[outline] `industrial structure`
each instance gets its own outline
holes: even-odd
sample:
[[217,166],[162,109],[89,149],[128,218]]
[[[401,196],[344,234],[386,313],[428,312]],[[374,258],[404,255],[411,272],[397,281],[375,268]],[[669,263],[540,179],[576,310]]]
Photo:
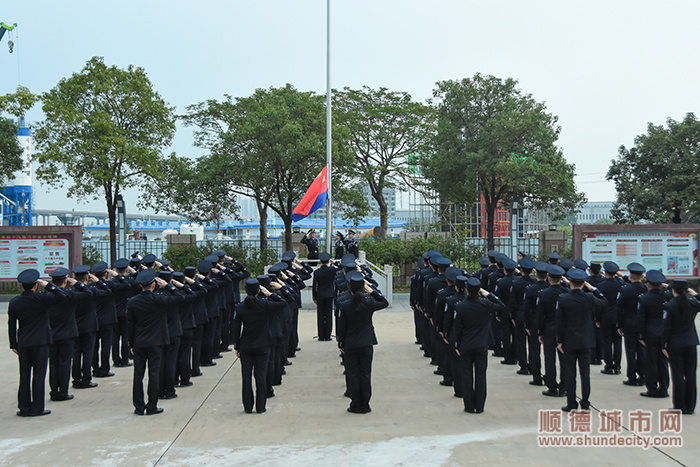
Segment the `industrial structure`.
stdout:
[[32,191],[32,169],[31,165],[32,145],[31,131],[27,126],[23,116],[19,120],[18,140],[19,144],[22,149],[22,166],[20,170],[14,173],[12,177],[8,179],[7,186],[2,188],[2,192],[0,216],[3,225],[12,226],[27,226],[32,225],[32,210],[33,206]]

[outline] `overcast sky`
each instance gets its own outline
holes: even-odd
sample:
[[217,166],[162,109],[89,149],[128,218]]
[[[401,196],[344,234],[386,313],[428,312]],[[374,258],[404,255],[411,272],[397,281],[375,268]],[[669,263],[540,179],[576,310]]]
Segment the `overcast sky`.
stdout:
[[[700,16],[700,2],[644,0],[569,2],[565,1],[372,0],[332,1],[332,86],[336,88],[368,86],[408,92],[418,101],[428,100],[437,81],[474,76],[476,72],[517,79],[523,91],[546,103],[548,111],[558,116],[562,130],[559,142],[567,159],[576,165],[578,186],[591,201],[614,200],[614,185],[604,181],[604,175],[620,145],[632,145],[635,136],[646,131],[647,123],[663,124],[668,117],[679,120],[700,107],[697,21]],[[187,105],[209,99],[220,99],[225,94],[248,96],[256,89],[290,83],[299,89],[326,93],[326,0],[187,1],[161,0],[105,2],[69,0],[9,1],[0,6],[0,22],[19,24],[14,34],[15,52],[8,54],[6,33],[0,45],[0,95],[15,91],[18,81],[37,94],[49,90],[62,78],[79,71],[92,56],[103,56],[108,65],[143,67],[162,97],[182,114]],[[87,204],[64,199],[65,190],[47,190],[36,184],[36,208],[105,209],[102,200]],[[192,132],[180,126],[171,150],[183,155],[198,156],[202,151],[192,147]],[[135,212],[136,191],[125,195],[129,211]],[[43,118],[38,105],[28,116],[30,123]]]

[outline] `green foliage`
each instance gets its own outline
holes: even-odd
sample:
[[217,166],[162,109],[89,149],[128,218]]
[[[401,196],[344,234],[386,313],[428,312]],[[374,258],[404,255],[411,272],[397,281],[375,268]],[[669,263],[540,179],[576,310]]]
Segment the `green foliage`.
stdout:
[[360,250],[364,250],[369,261],[378,265],[383,265],[387,264],[398,265],[415,262],[427,251],[438,250],[446,257],[451,259],[454,264],[471,271],[478,270],[478,259],[486,253],[482,249],[472,245],[468,245],[460,239],[446,238],[432,236],[427,238],[415,238],[410,240],[369,238],[360,240]]
[[175,131],[173,111],[154,89],[144,70],[130,66],[124,70],[114,66],[108,67],[100,57],[93,57],[80,72],[62,80],[52,89],[42,95],[45,118],[35,133],[38,152],[34,157],[39,163],[37,178],[51,186],[63,187],[69,178],[72,182],[68,190],[68,196],[83,199],[105,199],[110,223],[110,249],[112,258],[116,257],[116,197],[126,188],[143,186],[162,175],[160,171],[161,151],[170,145]]
[[0,112],[4,112],[16,118],[24,116],[35,104],[39,100],[39,96],[34,94],[27,88],[23,86],[18,86],[17,91],[12,94],[7,94],[3,96],[0,96]]
[[82,264],[92,266],[98,262],[102,261],[101,255],[98,249],[91,245],[84,245],[82,251]]
[[617,159],[613,161],[607,175],[607,179],[615,182],[617,197],[612,214],[617,223],[635,223],[642,220],[646,220],[656,223],[676,223],[687,222],[689,217],[700,215],[700,186],[697,182],[697,175],[700,170],[700,123],[693,113],[687,113],[682,123],[669,118],[666,127],[648,124],[647,133],[636,137],[633,147],[628,150],[624,145],[619,148]]
[[376,201],[379,207],[380,222],[379,237],[385,237],[388,227],[388,209],[383,190],[387,188],[414,184],[415,174],[410,170],[409,158],[425,150],[433,130],[434,111],[431,107],[414,101],[407,92],[393,92],[384,87],[374,90],[364,85],[362,89],[354,90],[346,87],[343,91],[335,92],[334,108],[338,116],[338,120],[349,132],[349,144],[355,159],[353,170],[354,180],[369,187],[370,194]]
[[17,138],[17,126],[11,120],[0,117],[0,186],[4,185],[5,180],[12,176],[13,172],[21,169],[22,165],[22,158],[21,160],[22,149]]
[[471,205],[483,196],[487,212],[487,233],[489,246],[493,247],[493,231],[494,211],[500,205],[508,206],[513,199],[522,200],[526,206],[549,210],[554,217],[562,216],[578,208],[585,200],[584,195],[576,191],[574,180],[575,167],[564,159],[561,149],[555,145],[560,132],[556,116],[547,113],[545,106],[517,88],[517,81],[476,74],[473,78],[439,82],[434,92],[438,121],[434,142],[435,153],[425,155],[421,161],[426,176],[440,195],[442,202]]
[[188,266],[195,266],[215,250],[220,248],[226,251],[227,255],[242,262],[250,272],[252,276],[260,275],[264,271],[264,267],[278,262],[278,257],[276,251],[268,249],[262,250],[257,248],[243,247],[233,244],[228,243],[224,244],[218,244],[215,242],[208,242],[203,245],[198,245],[178,247],[170,247],[164,252],[163,257],[171,261],[171,266],[177,270],[182,270]]

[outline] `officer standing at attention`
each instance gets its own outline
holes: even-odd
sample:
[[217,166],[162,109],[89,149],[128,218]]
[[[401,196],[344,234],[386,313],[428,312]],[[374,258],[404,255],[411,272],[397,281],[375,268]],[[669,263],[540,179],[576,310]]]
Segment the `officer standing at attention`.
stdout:
[[524,324],[527,335],[528,343],[528,352],[529,356],[528,365],[529,372],[532,376],[532,380],[528,383],[535,386],[543,386],[543,380],[541,370],[541,345],[538,334],[538,326],[536,317],[537,311],[537,301],[540,291],[547,288],[549,284],[547,281],[547,263],[542,262],[538,262],[533,265],[536,272],[537,282],[529,286],[525,289],[524,304]]
[[501,329],[500,338],[501,336],[501,351],[504,358],[500,363],[506,365],[515,365],[517,361],[516,349],[513,342],[514,328],[514,316],[511,315],[511,303],[512,299],[511,292],[512,285],[516,278],[515,271],[517,264],[515,261],[506,258],[502,262],[505,275],[497,281],[494,288],[494,292],[501,300],[506,307],[496,316]]
[[321,265],[313,274],[312,295],[314,303],[317,305],[317,329],[319,341],[330,341],[333,323],[332,321],[333,313],[333,304],[336,293],[334,285],[335,281],[335,276],[339,268],[329,265],[330,259],[330,254],[325,252],[318,255]]
[[372,321],[373,312],[388,307],[388,302],[379,291],[372,289],[360,272],[349,272],[348,277],[348,287],[350,294],[350,298],[341,302],[338,315],[337,330],[338,345],[344,355],[348,391],[351,401],[347,411],[356,414],[365,414],[371,412],[369,404],[371,396],[371,372],[373,356],[373,347],[377,342]]
[[106,288],[100,288],[88,286],[89,281],[97,282],[97,278],[89,273],[90,267],[86,265],[78,265],[72,271],[76,280],[80,285],[76,284],[74,288],[80,288],[81,292],[80,300],[76,301],[76,318],[79,334],[74,347],[72,369],[73,387],[77,389],[91,388],[98,387],[97,383],[92,382],[92,375],[91,366],[93,362],[93,356],[95,349],[95,339],[98,326],[95,303],[95,293],[103,293]]
[[605,273],[605,279],[595,287],[602,292],[608,302],[607,306],[600,309],[596,319],[596,324],[600,328],[603,342],[603,354],[605,366],[601,373],[609,375],[616,375],[620,374],[621,362],[621,337],[617,330],[617,298],[623,283],[616,275],[619,271],[619,267],[615,262],[607,261],[603,266]]
[[334,248],[334,259],[339,260],[343,258],[344,252],[344,248],[345,244],[344,242],[344,238],[341,232],[337,231],[336,234]]
[[513,345],[515,349],[515,355],[520,368],[516,373],[522,375],[530,375],[527,352],[527,334],[525,322],[525,289],[536,282],[535,278],[531,275],[535,265],[534,261],[524,256],[520,261],[520,269],[522,276],[514,280],[512,286],[510,296],[510,301],[511,315],[513,319],[514,327]]
[[[159,392],[161,362],[163,355],[163,347],[169,343],[167,315],[167,309],[175,304],[180,299],[174,294],[175,286],[169,285],[167,289],[168,294],[153,294],[156,283],[161,287],[165,287],[166,283],[161,279],[157,278],[157,272],[151,267],[138,273],[136,280],[143,292],[127,301],[127,319],[130,348],[134,358],[134,376],[132,390],[133,404],[135,408],[134,413],[138,415],[152,415],[162,413],[163,409],[157,407]],[[144,402],[143,380],[146,368],[148,364],[148,403]]]
[[359,246],[358,241],[354,239],[355,233],[353,230],[349,230],[346,237],[344,241],[347,253],[354,255],[357,259],[359,256]]
[[[603,357],[603,343],[601,331],[594,323],[595,328],[594,332],[596,339],[596,344],[594,352],[592,354],[592,358],[591,365],[601,365]],[[588,282],[595,287],[605,278],[600,273],[603,265],[599,263],[592,263],[587,267],[590,273],[586,280]]]
[[[578,362],[582,392],[580,406],[582,410],[590,410],[590,355],[594,340],[592,324],[596,309],[605,307],[608,303],[601,292],[585,281],[587,275],[584,269],[571,268],[568,274],[571,291],[558,297],[556,310],[557,330],[557,350],[564,355],[565,364],[567,405],[561,408],[566,412],[577,409],[579,405],[576,400],[576,365]],[[583,285],[594,293],[584,293]]]
[[[50,395],[51,401],[63,401],[73,399],[73,395],[68,395],[68,387],[70,382],[71,364],[75,339],[78,335],[78,329],[75,315],[76,301],[80,297],[77,288],[65,290],[69,272],[67,268],[58,268],[51,271],[49,275],[52,279],[53,285],[62,289],[66,295],[65,299],[53,302],[49,307],[50,323],[52,334],[52,343],[49,349],[49,383],[51,390]],[[76,283],[75,279],[70,279],[71,283]]]
[[696,403],[697,393],[696,377],[697,369],[697,347],[700,342],[695,325],[695,318],[700,308],[700,302],[696,299],[697,293],[688,287],[687,281],[676,279],[673,283],[673,292],[674,298],[665,304],[663,350],[664,354],[669,358],[673,383],[672,399],[674,409],[681,410],[683,414],[693,414]]
[[[129,353],[126,320],[126,305],[129,298],[134,295],[134,286],[138,287],[134,282],[133,278],[128,275],[129,260],[124,257],[115,261],[114,265],[117,275],[111,280],[115,284],[120,284],[120,287],[114,287],[113,292],[117,317],[117,323],[114,328],[112,350],[112,360],[115,367],[127,367],[132,365],[129,361]],[[126,283],[128,286],[121,285]]]
[[644,348],[639,341],[639,335],[641,331],[638,315],[638,298],[646,292],[647,288],[641,283],[645,270],[644,266],[638,263],[631,263],[626,267],[630,273],[630,283],[623,286],[617,298],[618,316],[618,330],[623,337],[627,363],[627,379],[622,383],[631,386],[644,386]]
[[318,241],[315,237],[316,234],[314,229],[310,229],[302,238],[300,242],[306,245],[308,251],[307,256],[308,259],[318,259],[319,257]]
[[[468,413],[483,413],[486,396],[486,375],[488,356],[489,323],[492,315],[500,312],[505,306],[497,296],[481,288],[481,280],[474,278],[466,280],[467,298],[456,304],[453,326],[453,339],[452,344],[461,359],[459,370],[464,404],[464,411]],[[464,281],[466,276],[458,276],[456,281]]]
[[[546,268],[550,286],[540,291],[536,304],[537,308],[537,333],[543,348],[545,363],[545,370],[544,381],[548,388],[541,393],[546,396],[558,397],[566,395],[566,388],[565,384],[566,375],[560,371],[560,384],[557,383],[557,328],[556,309],[559,296],[569,292],[561,283],[564,271],[561,267],[551,264]],[[559,357],[560,370],[563,366],[561,357]]]
[[[17,415],[22,417],[47,415],[51,412],[45,409],[45,381],[51,334],[49,311],[51,305],[65,297],[65,293],[59,288],[54,285],[39,279],[40,275],[39,270],[29,269],[20,273],[17,278],[23,288],[23,292],[9,302],[8,311],[8,328],[10,349],[19,356],[20,378],[18,396],[18,410]],[[35,293],[39,284],[49,293],[43,294]]]
[[645,348],[645,383],[647,390],[639,394],[644,397],[661,398],[668,397],[669,377],[668,360],[663,351],[663,341],[664,323],[663,319],[665,302],[673,298],[671,294],[663,291],[662,284],[667,280],[661,272],[652,270],[646,274],[648,291],[639,298],[638,310],[641,330],[640,341]]

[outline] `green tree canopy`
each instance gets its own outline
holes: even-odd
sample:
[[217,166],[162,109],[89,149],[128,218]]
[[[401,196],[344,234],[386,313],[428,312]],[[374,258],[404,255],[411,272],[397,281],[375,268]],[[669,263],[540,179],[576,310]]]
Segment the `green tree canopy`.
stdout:
[[[18,127],[13,121],[8,118],[0,117],[0,187],[12,176],[13,172],[21,169],[22,163],[21,157],[22,151],[17,138],[17,133]],[[38,100],[38,96],[34,95],[25,87],[20,86],[15,93],[0,96],[0,113],[4,113],[16,119],[23,116]]]
[[697,183],[697,174],[700,169],[700,123],[693,113],[688,113],[680,123],[670,118],[667,121],[667,127],[648,124],[647,133],[636,137],[632,148],[620,147],[617,159],[613,160],[606,179],[614,181],[617,192],[617,199],[611,212],[617,223],[634,223],[644,219],[656,223],[682,223],[700,215],[700,187]]
[[[325,148],[325,107],[322,97],[310,92],[300,92],[289,84],[282,88],[259,89],[249,97],[235,99],[227,95],[223,101],[210,100],[189,106],[187,115],[183,117],[185,124],[195,126],[195,145],[210,150],[210,164],[223,168],[219,181],[234,193],[255,198],[259,210],[261,230],[260,234],[261,248],[266,248],[266,225],[268,207],[285,222],[285,242],[287,250],[291,248],[292,219],[291,214],[313,180],[326,163]],[[342,173],[340,169],[348,164],[349,153],[345,148],[343,133],[334,131],[333,144],[334,176]],[[334,189],[342,185],[342,179],[335,178]]]
[[513,199],[519,199],[527,206],[547,210],[557,217],[572,212],[585,201],[584,195],[576,190],[574,181],[575,167],[567,162],[556,143],[560,130],[555,116],[546,112],[546,106],[517,88],[517,81],[510,78],[503,80],[496,77],[478,74],[460,81],[441,81],[433,92],[438,121],[434,142],[434,153],[424,156],[422,162],[424,172],[443,202],[471,205],[483,196],[487,214],[487,235],[489,248],[493,248],[494,212],[499,205],[508,206]]
[[72,182],[67,195],[81,199],[105,199],[110,225],[110,248],[112,261],[116,260],[116,197],[126,188],[148,184],[161,175],[162,150],[170,145],[175,131],[173,110],[154,89],[144,70],[130,65],[125,69],[105,65],[102,57],[93,57],[80,72],[62,80],[52,89],[42,96],[45,119],[40,125],[35,135],[39,152],[36,157],[40,164],[37,174],[40,179],[52,186],[61,187],[69,178]]
[[349,134],[349,144],[355,159],[354,180],[368,185],[370,194],[376,201],[379,207],[380,225],[379,237],[384,237],[388,229],[388,208],[384,193],[384,188],[394,188],[414,185],[415,174],[409,170],[409,157],[424,151],[433,130],[433,108],[414,101],[408,93],[389,91],[386,87],[375,90],[365,86],[361,89],[355,90],[346,87],[342,92],[336,92],[334,105],[338,112],[338,122],[346,128]]

